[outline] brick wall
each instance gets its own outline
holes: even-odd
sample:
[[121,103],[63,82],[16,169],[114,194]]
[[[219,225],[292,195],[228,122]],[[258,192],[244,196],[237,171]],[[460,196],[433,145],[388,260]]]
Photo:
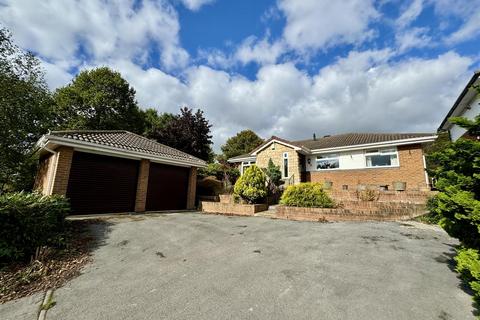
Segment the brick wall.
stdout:
[[[300,157],[298,153],[292,148],[291,148],[275,142],[270,145],[258,153],[256,159],[256,165],[262,168],[266,168],[268,165],[269,159],[272,159],[273,163],[279,166],[283,177],[283,153],[288,152],[288,172],[290,177],[294,173],[294,183],[299,183],[301,180],[301,170]],[[274,150],[272,150],[272,146],[276,146]]]
[[66,195],[68,184],[71,165],[72,161],[73,153],[73,148],[69,147],[65,147],[61,146],[56,150],[58,159],[56,166],[56,170],[53,183],[52,194]]
[[309,208],[299,207],[277,206],[275,218],[282,219],[304,221],[318,221],[322,222],[331,221],[386,221],[407,220],[426,213],[425,205],[408,203],[385,203],[360,201],[344,202],[343,208]]
[[34,185],[34,189],[40,192],[46,196],[50,192],[49,187],[49,180],[50,180],[55,160],[54,154],[49,154],[44,157],[40,159],[38,168],[35,179]]
[[227,203],[215,202],[201,201],[201,208],[202,212],[207,213],[212,213],[228,215],[236,215],[253,216],[255,213],[263,211],[268,210],[268,205],[264,204],[245,204]]
[[346,170],[317,171],[306,173],[306,181],[309,181],[322,183],[326,180],[333,181],[333,190],[341,190],[343,185],[348,185],[349,190],[356,190],[358,184],[371,185],[388,185],[391,190],[393,181],[401,181],[407,183],[407,190],[427,190],[428,188],[425,179],[425,172],[423,166],[423,151],[421,145],[409,145],[407,146],[398,146],[399,161],[400,167],[394,168],[374,168]]
[[187,209],[195,209],[196,186],[197,180],[197,168],[195,167],[191,167],[190,169],[188,182],[187,201]]
[[[403,202],[420,204],[424,204],[428,201],[426,200],[438,193],[435,191],[376,191],[377,201],[380,202]],[[357,201],[361,200],[358,195],[356,191],[334,190],[326,190],[329,195],[333,199],[337,202],[348,201]]]
[[150,161],[146,159],[143,159],[140,161],[139,174],[138,173],[137,187],[135,205],[135,212],[144,212],[146,207],[147,192],[148,186],[149,173],[150,165]]

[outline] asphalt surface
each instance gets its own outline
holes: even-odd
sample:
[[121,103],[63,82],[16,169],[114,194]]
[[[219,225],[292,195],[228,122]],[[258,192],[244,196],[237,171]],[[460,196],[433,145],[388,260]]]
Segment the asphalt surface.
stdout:
[[[286,221],[255,217],[231,217],[185,213],[165,215],[115,218],[93,227],[100,243],[94,254],[94,262],[87,266],[82,274],[54,293],[56,304],[47,314],[47,319],[77,320],[88,319],[348,319],[474,319],[471,296],[466,293],[452,268],[452,256],[457,242],[439,228],[416,223],[322,223]],[[0,319],[28,319],[31,297],[0,305]]]

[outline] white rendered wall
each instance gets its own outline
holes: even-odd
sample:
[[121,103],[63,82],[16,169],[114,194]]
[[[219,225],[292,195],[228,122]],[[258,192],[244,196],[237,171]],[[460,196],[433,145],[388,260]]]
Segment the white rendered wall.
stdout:
[[[471,102],[473,103],[470,103],[469,108],[466,108],[464,113],[459,116],[465,117],[470,119],[474,119],[479,113],[480,115],[480,97],[478,97]],[[454,124],[450,130],[450,133],[452,141],[455,141],[461,137],[466,131],[465,129],[459,126]]]

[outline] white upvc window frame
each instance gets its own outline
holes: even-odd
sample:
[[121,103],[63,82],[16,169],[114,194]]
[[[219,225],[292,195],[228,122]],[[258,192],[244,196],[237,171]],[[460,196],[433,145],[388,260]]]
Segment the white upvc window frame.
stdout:
[[251,166],[256,164],[256,161],[242,161],[241,165],[241,169],[240,171],[242,176],[244,173],[245,169]]
[[[330,154],[325,154],[317,155],[315,159],[315,170],[318,171],[338,170],[341,169],[340,166],[340,154],[336,153],[332,153]],[[336,168],[318,168],[318,162],[321,161],[331,161],[335,159],[338,164],[338,167]]]
[[[283,152],[282,157],[282,178],[287,179],[285,178],[289,178],[289,167],[288,169],[289,163],[289,159],[288,152]],[[285,174],[286,172],[286,176]]]
[[[399,167],[400,165],[398,151],[399,150],[395,147],[391,148],[384,148],[365,150],[364,154],[365,158],[365,167],[368,168],[384,168]],[[393,163],[392,158],[390,158],[391,163],[390,165],[386,165],[378,166],[369,165],[369,157],[371,156],[375,156],[377,155],[386,156],[390,155],[391,156],[395,156],[394,159],[396,159],[396,163]]]

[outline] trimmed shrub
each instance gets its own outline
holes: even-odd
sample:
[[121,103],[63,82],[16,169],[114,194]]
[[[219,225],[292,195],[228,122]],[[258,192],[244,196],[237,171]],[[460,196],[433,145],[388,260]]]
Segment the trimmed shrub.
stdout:
[[265,173],[258,167],[255,164],[246,169],[243,175],[239,178],[235,184],[234,189],[234,193],[242,199],[248,203],[258,203],[262,200],[267,196],[267,192],[266,177]]
[[474,292],[474,300],[478,303],[480,303],[480,260],[479,251],[474,249],[462,248],[457,251],[457,256],[453,259],[457,262],[456,271],[460,273],[464,281],[468,283]]
[[0,196],[0,262],[4,263],[13,261],[28,260],[38,247],[45,246],[57,246],[63,243],[65,227],[65,217],[68,213],[70,208],[68,202],[64,197],[56,195],[52,196],[44,196],[38,193],[28,193],[21,192],[6,194]]
[[335,203],[328,195],[323,189],[321,185],[317,183],[300,183],[300,184],[288,186],[284,192],[281,198],[280,203],[287,206],[304,207],[309,207],[330,208],[335,207]]

